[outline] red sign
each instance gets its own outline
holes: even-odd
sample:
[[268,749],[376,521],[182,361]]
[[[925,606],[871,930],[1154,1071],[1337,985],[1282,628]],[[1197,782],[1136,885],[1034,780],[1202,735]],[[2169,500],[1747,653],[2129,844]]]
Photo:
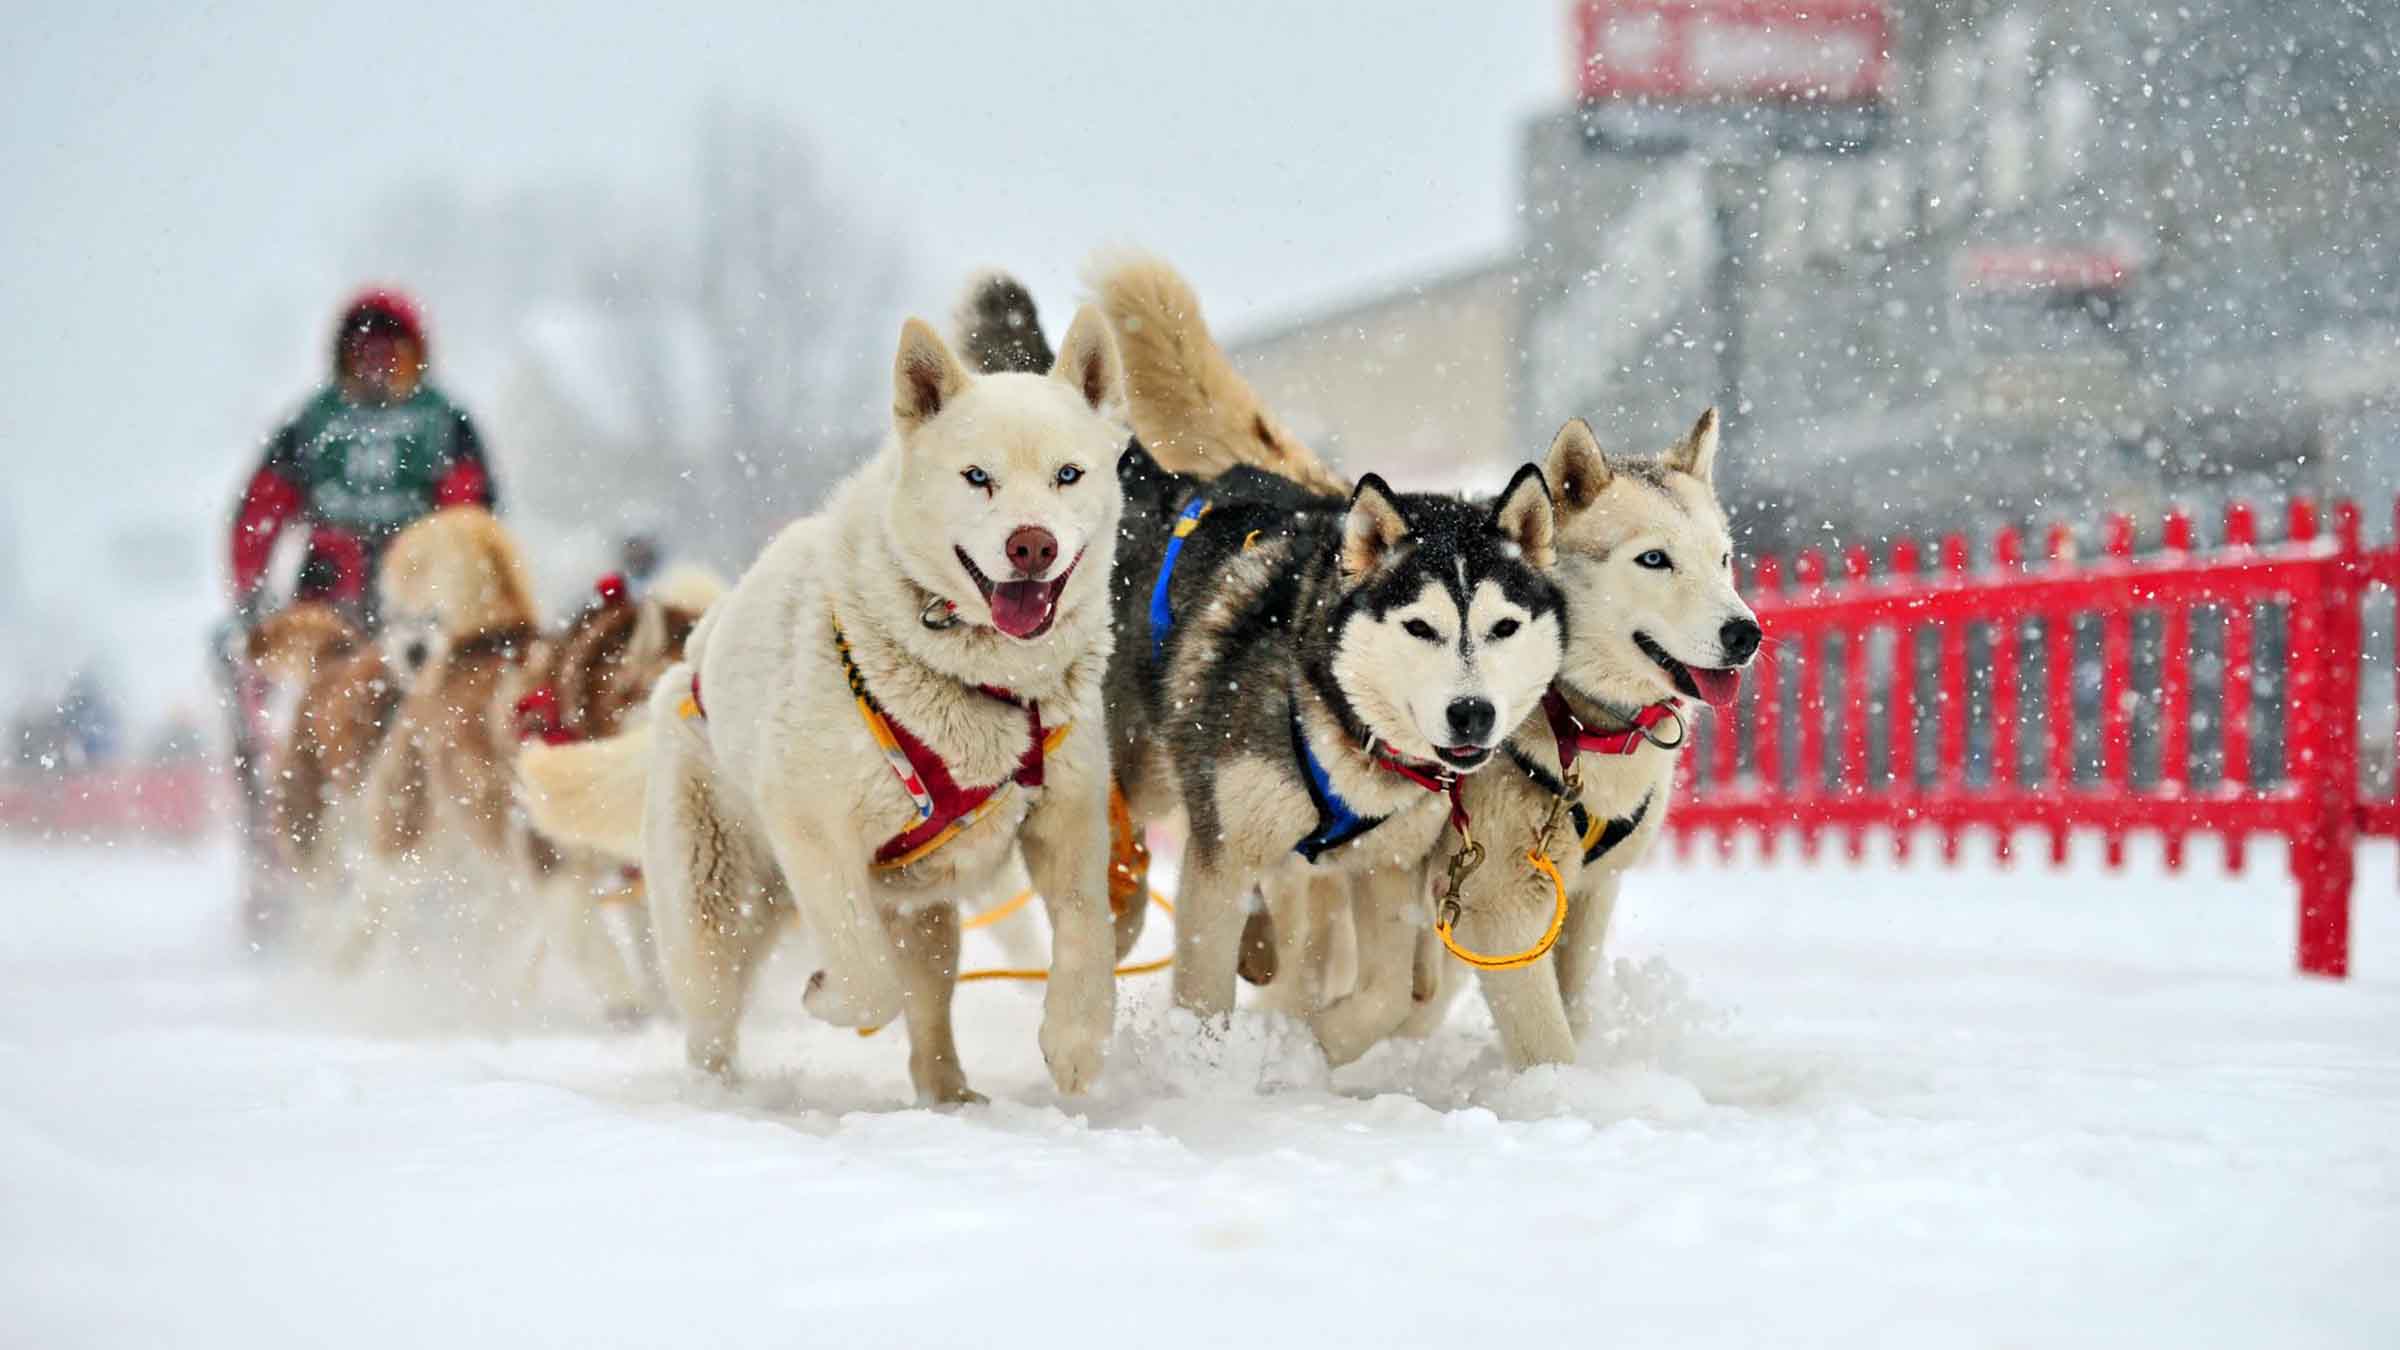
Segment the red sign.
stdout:
[[1833,103],[1869,103],[1883,98],[1891,76],[1889,19],[1879,0],[1579,0],[1575,11],[1578,94],[1585,103],[1638,98],[1672,102],[1775,100]]
[[1964,288],[1979,291],[2032,290],[2106,290],[2121,287],[2136,269],[2137,263],[2128,253],[2108,246],[1975,245],[1961,252],[1958,268]]

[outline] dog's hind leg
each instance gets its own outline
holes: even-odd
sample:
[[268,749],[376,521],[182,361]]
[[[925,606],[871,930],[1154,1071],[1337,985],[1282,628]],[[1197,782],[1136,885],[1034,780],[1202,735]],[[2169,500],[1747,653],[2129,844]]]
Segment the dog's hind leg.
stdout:
[[687,1056],[694,1068],[730,1076],[750,981],[760,959],[773,946],[781,921],[772,862],[742,822],[728,817],[714,788],[704,755],[684,746],[667,746],[654,763],[644,824],[645,879],[649,912],[668,995],[685,1022]]
[[969,1088],[958,1058],[953,1031],[952,1008],[960,946],[960,932],[956,906],[944,902],[888,919],[887,928],[895,954],[910,1045],[910,1075],[919,1103],[927,1105],[978,1103],[986,1099]]
[[652,1011],[650,993],[635,949],[618,935],[616,921],[626,917],[627,902],[637,898],[614,886],[604,887],[588,867],[571,867],[549,882],[553,938],[597,995],[611,1024],[631,1027],[646,1019]]
[[1329,1001],[1327,979],[1337,917],[1345,918],[1350,896],[1348,879],[1337,873],[1315,872],[1300,877],[1285,873],[1271,878],[1261,887],[1271,917],[1275,945],[1274,980],[1266,986],[1260,1001],[1263,1007],[1295,1017],[1308,1017],[1322,1010]]
[[1355,987],[1310,1020],[1331,1064],[1338,1066],[1355,1060],[1379,1041],[1393,1034],[1412,1010],[1417,936],[1422,926],[1423,906],[1419,899],[1419,870],[1413,867],[1380,866],[1352,881],[1357,934],[1358,972]]

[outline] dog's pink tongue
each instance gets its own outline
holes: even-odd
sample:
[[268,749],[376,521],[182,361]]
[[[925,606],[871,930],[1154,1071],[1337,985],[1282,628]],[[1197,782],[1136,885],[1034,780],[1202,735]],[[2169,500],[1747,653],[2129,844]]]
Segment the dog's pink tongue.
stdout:
[[1038,632],[1049,619],[1055,598],[1052,586],[1047,581],[1015,580],[996,584],[992,589],[989,600],[995,626],[1012,637],[1027,638]]
[[1738,696],[1741,680],[1740,669],[1707,669],[1687,666],[1687,671],[1699,693],[1711,705],[1720,708],[1730,707]]

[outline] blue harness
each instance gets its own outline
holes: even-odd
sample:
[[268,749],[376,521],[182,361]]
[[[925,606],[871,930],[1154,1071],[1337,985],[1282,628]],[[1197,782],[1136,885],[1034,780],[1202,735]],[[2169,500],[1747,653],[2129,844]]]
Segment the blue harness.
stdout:
[[[1312,864],[1323,853],[1356,839],[1382,823],[1384,817],[1363,818],[1333,789],[1328,772],[1309,747],[1294,702],[1290,722],[1294,758],[1301,764],[1318,819],[1315,828],[1295,845],[1295,851]],[[1190,500],[1176,518],[1150,597],[1148,613],[1154,663],[1163,660],[1163,645],[1176,620],[1169,595],[1172,578],[1188,537],[1194,532],[1211,505],[1204,494]]]
[[1163,643],[1174,622],[1170,596],[1170,583],[1187,538],[1194,532],[1210,506],[1206,495],[1195,495],[1187,504],[1175,521],[1150,598],[1149,615],[1154,664],[1162,659]]
[[1387,817],[1362,818],[1334,789],[1329,774],[1306,741],[1296,700],[1292,704],[1290,723],[1293,752],[1305,771],[1309,792],[1317,813],[1317,826],[1294,846],[1294,851],[1313,865],[1322,854],[1358,838],[1380,825]]

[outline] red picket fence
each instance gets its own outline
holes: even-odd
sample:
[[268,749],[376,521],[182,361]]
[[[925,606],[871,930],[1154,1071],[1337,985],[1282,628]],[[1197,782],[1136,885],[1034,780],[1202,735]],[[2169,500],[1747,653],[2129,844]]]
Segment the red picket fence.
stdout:
[[18,834],[55,840],[104,841],[138,839],[186,844],[203,836],[216,818],[220,777],[203,760],[186,761],[96,769],[18,780],[0,779],[0,834]]
[[1925,570],[1915,541],[1894,543],[1879,576],[1863,547],[1845,552],[1837,581],[1820,553],[1802,554],[1790,582],[1775,559],[1758,560],[1749,591],[1771,645],[1731,716],[1705,719],[1699,744],[1682,758],[1683,790],[1669,826],[1682,850],[1709,834],[1725,852],[1747,831],[1771,854],[1789,833],[1811,859],[1834,833],[1851,859],[1863,857],[1868,829],[1886,829],[1904,859],[1920,826],[1937,831],[1944,860],[1957,858],[1964,830],[1990,831],[2004,860],[2015,830],[2045,830],[2053,862],[2063,861],[2071,831],[2099,831],[2114,867],[2130,831],[2158,832],[2169,868],[2181,868],[2187,838],[2214,834],[2237,871],[2251,834],[2283,836],[2300,897],[2298,967],[2321,976],[2347,974],[2354,846],[2363,835],[2400,835],[2400,799],[2362,774],[2361,698],[2370,662],[2400,662],[2400,652],[2367,650],[2365,606],[2373,588],[2400,589],[2400,546],[2364,550],[2357,507],[2341,502],[2326,536],[2311,501],[2291,502],[2282,543],[2259,544],[2255,512],[2240,503],[2227,509],[2221,548],[2198,551],[2188,516],[2170,515],[2155,551],[2137,555],[2131,518],[2107,520],[2104,557],[2079,561],[2065,526],[2049,531],[2045,560],[2027,563],[2018,533],[2001,531],[1978,567],[1960,535],[1943,539],[1937,566]]

